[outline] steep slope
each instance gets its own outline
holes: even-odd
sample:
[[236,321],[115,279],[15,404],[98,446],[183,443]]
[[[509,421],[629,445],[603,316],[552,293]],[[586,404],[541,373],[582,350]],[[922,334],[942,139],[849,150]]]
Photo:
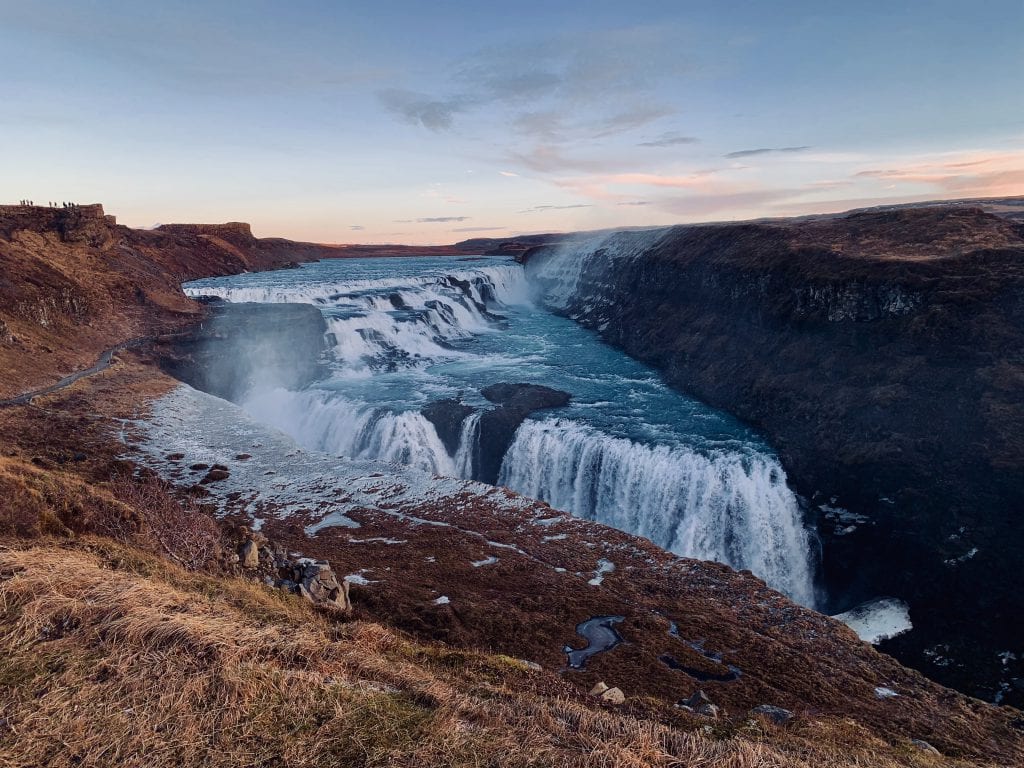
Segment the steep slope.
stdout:
[[1020,642],[1024,607],[1018,566],[1024,519],[1024,234],[1020,225],[968,207],[933,207],[860,213],[830,220],[684,227],[604,236],[527,252],[528,271],[554,308],[598,331],[604,340],[661,369],[672,384],[761,428],[779,452],[793,484],[809,499],[819,521],[827,581],[835,611],[881,595],[907,599],[916,630],[883,646],[930,675],[980,695],[1021,697],[1010,679],[1024,676],[1014,659],[1024,658]]
[[198,277],[273,268],[338,254],[337,248],[273,239],[261,240],[253,237],[247,224],[165,226],[151,232],[119,226],[97,204],[69,209],[11,206],[0,207],[0,399],[50,384],[63,376],[93,364],[104,349],[133,338],[177,331],[203,316],[203,308],[181,294],[180,282]]
[[[739,728],[683,729],[668,727],[636,711],[602,708],[567,684],[509,658],[420,643],[368,621],[338,624],[296,600],[244,581],[203,577],[106,541],[89,540],[76,547],[44,545],[0,550],[0,598],[7,609],[0,618],[0,673],[5,737],[0,743],[0,760],[11,768],[44,765],[236,766],[241,765],[352,766],[605,765],[630,766],[713,765],[725,768],[769,764],[780,768],[936,765],[936,757],[908,743],[894,748],[857,724],[826,718],[786,729],[756,718]],[[948,766],[991,765],[995,763],[946,759]]]

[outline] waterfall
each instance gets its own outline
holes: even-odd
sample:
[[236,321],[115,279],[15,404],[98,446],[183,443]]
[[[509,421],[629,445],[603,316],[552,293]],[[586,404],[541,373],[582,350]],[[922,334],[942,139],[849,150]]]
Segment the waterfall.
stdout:
[[[602,358],[608,349],[566,319],[530,309],[526,271],[518,265],[485,263],[473,268],[438,260],[418,273],[407,259],[382,263],[326,263],[283,272],[199,281],[186,287],[190,295],[215,295],[229,301],[298,302],[316,305],[326,318],[330,379],[301,392],[257,386],[240,404],[253,418],[284,431],[306,448],[343,456],[404,464],[436,474],[471,479],[478,473],[486,432],[481,430],[481,409],[492,407],[472,393],[499,376],[535,376],[558,387],[563,366],[574,359],[604,361],[611,373],[624,362]],[[747,568],[803,605],[814,604],[812,552],[799,507],[777,460],[752,433],[722,423],[702,406],[677,395],[657,394],[630,362],[623,373],[579,380],[592,391],[567,418],[523,422],[504,457],[498,483],[555,507],[642,536],[680,555],[723,562],[739,569]],[[600,264],[655,248],[668,229],[580,237],[543,253],[527,267],[549,306],[574,312],[581,279],[599,280]],[[462,423],[454,456],[448,453],[433,424],[419,412],[426,402],[468,391],[473,411]],[[652,433],[622,425],[662,424]],[[513,332],[506,337],[493,336],[508,321]]]
[[603,265],[616,260],[637,257],[653,249],[670,230],[665,227],[651,230],[613,232],[572,237],[561,243],[550,247],[527,263],[527,270],[530,280],[539,287],[543,304],[559,311],[568,310],[577,292],[584,275],[593,262],[599,262]]
[[436,274],[402,279],[400,283],[393,277],[325,282],[298,282],[294,284],[254,285],[226,285],[223,278],[210,278],[191,282],[182,288],[188,296],[214,296],[230,302],[330,304],[336,300],[383,292],[385,296],[397,290],[418,291],[437,294],[453,290],[465,291],[477,303],[519,304],[528,302],[528,288],[522,268],[516,264],[503,264],[462,270],[451,270],[442,275]]
[[645,446],[623,438],[613,438],[577,422],[560,419],[524,422],[505,457],[498,483],[528,496],[543,499],[556,508],[646,537],[663,548],[684,556],[719,561],[738,569],[750,569],[772,586],[804,605],[813,605],[814,594],[809,542],[797,501],[786,484],[785,473],[774,457],[754,452],[711,452],[708,456],[684,447]]
[[241,405],[248,414],[257,420],[275,427],[288,434],[300,444],[310,449],[353,458],[372,459],[407,465],[436,474],[457,476],[455,464],[445,449],[432,424],[417,411],[394,412],[362,403],[354,403],[321,391],[294,392],[281,389],[254,392]]
[[480,424],[481,412],[478,411],[467,416],[462,425],[457,452],[454,458],[455,470],[459,477],[473,480],[479,460],[480,438]]
[[504,264],[425,277],[366,279],[327,283],[301,283],[296,285],[240,286],[198,281],[185,288],[187,294],[213,296],[233,302],[284,303],[308,303],[320,306],[325,315],[329,353],[345,376],[365,377],[377,371],[420,366],[447,359],[457,359],[463,355],[451,345],[494,329],[494,318],[489,309],[528,302],[528,292],[523,268],[515,264]]

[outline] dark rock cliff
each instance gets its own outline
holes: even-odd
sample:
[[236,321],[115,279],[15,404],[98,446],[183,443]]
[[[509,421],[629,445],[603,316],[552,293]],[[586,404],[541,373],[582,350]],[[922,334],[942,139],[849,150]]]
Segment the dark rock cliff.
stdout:
[[182,336],[157,346],[158,359],[164,371],[200,390],[230,400],[238,400],[255,386],[301,389],[326,373],[322,358],[325,348],[326,323],[317,307],[304,304],[261,304],[212,302],[209,316]]
[[[540,410],[563,407],[572,399],[569,393],[544,386],[526,383],[498,383],[482,388],[479,393],[496,407],[479,411],[478,430],[473,438],[476,442],[471,460],[473,479],[492,484],[497,483],[503,459],[514,439],[516,430],[530,414]],[[459,448],[461,433],[465,419],[478,411],[456,399],[447,399],[428,404],[420,411],[433,425],[449,453],[454,456]]]
[[1024,523],[1024,228],[974,208],[932,208],[862,213],[827,221],[681,227],[647,232],[626,232],[531,250],[525,256],[528,272],[553,308],[598,331],[604,340],[661,370],[671,384],[762,429],[776,447],[796,489],[807,498],[821,535],[831,610],[838,611],[878,595],[894,595],[909,602],[915,629],[882,647],[935,678],[981,696],[1023,702],[1024,670],[1008,651],[1024,658],[1024,592],[1019,569]]

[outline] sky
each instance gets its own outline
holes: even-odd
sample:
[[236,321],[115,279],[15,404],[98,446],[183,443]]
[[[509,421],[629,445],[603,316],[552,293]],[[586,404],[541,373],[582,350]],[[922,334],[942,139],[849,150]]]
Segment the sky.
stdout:
[[467,238],[818,213],[892,202],[1024,194],[1024,0],[805,2],[595,0],[499,3],[462,0],[347,2],[343,0],[122,2],[0,1],[0,200],[100,202],[123,223],[138,227],[175,222],[250,221],[257,235],[336,243],[448,243]]

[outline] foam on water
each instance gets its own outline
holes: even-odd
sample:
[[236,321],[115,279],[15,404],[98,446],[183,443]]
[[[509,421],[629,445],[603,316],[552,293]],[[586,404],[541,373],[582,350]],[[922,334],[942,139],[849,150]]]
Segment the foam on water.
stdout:
[[323,391],[291,392],[280,388],[252,394],[242,405],[245,411],[257,420],[275,427],[295,437],[304,447],[335,455],[361,459],[370,459],[402,464],[436,474],[457,477],[456,462],[448,454],[431,423],[417,411],[394,412],[363,403],[351,402]]
[[775,458],[761,453],[728,452],[706,455],[683,448],[643,445],[621,438],[612,438],[586,426],[562,418],[525,422],[519,429],[502,465],[499,483],[528,496],[543,499],[562,510],[643,536],[664,548],[685,556],[721,561],[739,569],[750,569],[772,586],[807,606],[814,602],[813,575],[808,556],[809,542],[797,501],[786,484],[784,472]]
[[[327,322],[332,378],[299,392],[257,387],[241,403],[250,418],[284,431],[306,449],[354,459],[394,462],[432,474],[475,479],[481,454],[480,412],[493,406],[479,395],[480,387],[499,382],[528,381],[570,391],[574,401],[551,416],[539,414],[520,425],[501,467],[499,483],[563,510],[644,536],[679,555],[716,560],[750,570],[800,603],[814,605],[811,546],[798,505],[778,462],[759,438],[728,417],[668,389],[652,371],[604,345],[578,325],[532,306],[523,267],[500,259],[481,259],[473,266],[441,259],[361,259],[306,265],[302,269],[199,281],[186,287],[190,295],[215,295],[230,301],[305,302],[319,307]],[[588,258],[622,259],[654,246],[666,230],[609,234],[567,244],[537,268],[536,280],[553,306],[568,306]],[[462,422],[458,445],[450,455],[421,408],[432,401],[454,397],[477,409]]]

